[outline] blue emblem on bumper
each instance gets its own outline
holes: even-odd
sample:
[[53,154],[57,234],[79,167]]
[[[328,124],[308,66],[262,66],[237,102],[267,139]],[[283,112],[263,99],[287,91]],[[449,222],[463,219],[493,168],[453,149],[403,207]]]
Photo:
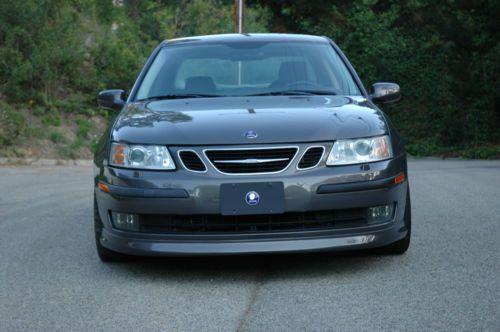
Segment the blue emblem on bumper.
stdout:
[[260,196],[257,192],[253,191],[251,191],[247,193],[245,197],[246,203],[251,206],[257,205],[258,204],[260,200]]

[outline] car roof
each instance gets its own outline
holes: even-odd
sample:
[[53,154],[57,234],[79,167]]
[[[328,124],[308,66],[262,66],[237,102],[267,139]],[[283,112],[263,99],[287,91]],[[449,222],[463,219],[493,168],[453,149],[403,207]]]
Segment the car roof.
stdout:
[[259,33],[239,34],[235,33],[233,34],[224,34],[208,35],[177,38],[163,41],[162,45],[165,45],[181,43],[220,43],[243,42],[249,41],[256,42],[311,42],[328,43],[328,39],[324,37],[310,35],[296,34],[270,33]]

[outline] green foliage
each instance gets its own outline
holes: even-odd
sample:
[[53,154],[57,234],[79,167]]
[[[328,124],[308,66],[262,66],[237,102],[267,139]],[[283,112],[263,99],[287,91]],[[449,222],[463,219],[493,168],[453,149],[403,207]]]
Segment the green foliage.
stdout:
[[45,128],[35,127],[28,127],[25,129],[26,133],[26,137],[31,138],[39,139],[43,139],[46,138],[46,130]]
[[25,102],[32,100],[45,103],[51,102],[59,94],[62,87],[74,85],[78,76],[78,70],[84,60],[85,51],[81,42],[82,37],[80,28],[78,23],[80,19],[79,11],[63,1],[56,0],[52,1],[0,1],[0,60],[0,75],[1,79],[0,90],[9,100]]
[[53,126],[57,126],[57,127],[61,125],[61,117],[58,111],[56,110],[55,110],[47,112],[44,116],[43,114],[41,121],[43,125],[48,126],[52,125]]
[[[132,0],[124,1],[122,5],[114,5],[112,1],[83,0],[76,2],[53,0],[38,2],[32,1],[0,1],[0,95],[10,102],[53,106],[65,112],[80,112],[95,104],[96,91],[109,87],[129,89],[145,61],[153,49],[161,41],[165,39],[200,34],[223,33],[233,32],[233,3],[219,0],[143,1]],[[257,5],[247,7],[247,28],[252,31],[266,31],[270,13],[264,8]]]
[[414,156],[420,156],[439,155],[443,153],[443,147],[436,142],[436,141],[432,139],[430,140],[426,140],[416,143],[408,144],[406,147],[407,152],[411,155]]
[[11,145],[15,144],[16,140],[22,133],[24,129],[25,123],[25,114],[15,109],[9,105],[5,103],[0,101],[0,146],[7,145]]
[[54,143],[61,143],[65,141],[63,134],[57,131],[52,131],[50,135],[50,140]]
[[476,147],[471,147],[467,148],[462,151],[461,150],[460,156],[465,157],[463,158],[485,159],[496,159],[500,158],[500,147],[496,146],[474,146]]
[[81,148],[85,145],[85,142],[83,138],[81,137],[77,137],[73,143],[71,144],[70,148],[75,151],[80,149]]
[[[498,91],[500,48],[498,29],[499,1],[365,0],[359,1],[337,0],[314,1],[306,0],[247,0],[246,32],[273,31],[325,35],[335,40],[347,55],[365,84],[381,81],[395,81],[401,85],[403,98],[399,103],[382,106],[408,142],[408,151],[415,155],[425,155],[455,153],[459,150],[466,156],[483,157],[497,154],[500,141],[500,112]],[[0,1],[0,145],[12,145],[23,135],[34,137],[47,137],[58,142],[64,138],[26,128],[24,112],[17,111],[22,108],[31,110],[31,114],[41,118],[43,126],[60,126],[63,113],[81,114],[82,118],[77,121],[77,139],[69,146],[60,147],[60,156],[72,156],[71,148],[80,149],[89,138],[90,124],[85,118],[104,111],[95,108],[96,92],[106,88],[129,89],[153,48],[163,39],[217,33],[230,33],[234,31],[234,0],[81,0],[77,1],[47,0],[42,1],[26,0],[22,1]],[[104,113],[110,120],[115,114]]]
[[87,138],[88,136],[88,134],[91,129],[91,124],[88,120],[82,119],[78,119],[77,122],[78,128],[77,133],[77,137],[83,139]]
[[57,155],[62,158],[66,158],[75,159],[76,157],[76,155],[75,150],[70,147],[66,146],[62,145],[64,146],[59,146],[56,151],[57,151]]
[[99,140],[100,139],[96,137],[92,139],[90,143],[90,150],[93,154],[95,152],[97,144]]

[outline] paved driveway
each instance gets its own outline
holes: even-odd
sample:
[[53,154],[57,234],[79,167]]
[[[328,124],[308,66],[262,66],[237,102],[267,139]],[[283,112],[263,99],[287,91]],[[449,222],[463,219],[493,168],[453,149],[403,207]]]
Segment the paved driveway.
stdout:
[[94,252],[92,222],[92,169],[88,167],[0,167],[0,331],[243,331],[332,331],[415,331],[426,330],[457,331],[500,330],[500,161],[461,161],[415,160],[409,163],[413,210],[413,235],[411,248],[404,256],[388,257],[353,254],[325,254],[220,258],[174,258],[150,260],[124,264],[102,264]]

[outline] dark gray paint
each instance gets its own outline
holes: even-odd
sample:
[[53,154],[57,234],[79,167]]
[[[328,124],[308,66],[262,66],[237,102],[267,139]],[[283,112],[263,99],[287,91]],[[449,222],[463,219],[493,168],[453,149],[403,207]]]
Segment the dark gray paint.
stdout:
[[[118,116],[112,134],[112,141],[118,141],[151,144],[186,145],[208,145],[280,143],[328,141],[336,139],[364,137],[382,135],[388,131],[383,115],[379,110],[372,108],[366,103],[359,103],[354,99],[347,97],[331,96],[294,97],[288,96],[272,97],[232,97],[172,100],[132,103]],[[243,136],[248,129],[258,132],[258,137],[250,141]]]
[[[130,254],[155,255],[202,254],[222,254],[252,252],[296,251],[309,245],[311,250],[341,250],[381,246],[403,237],[407,231],[404,221],[405,202],[407,193],[407,182],[388,188],[359,190],[355,183],[382,180],[391,177],[406,169],[406,158],[402,156],[395,159],[370,164],[369,170],[363,170],[360,165],[336,167],[324,167],[324,159],[319,167],[305,171],[296,170],[294,165],[283,173],[272,175],[235,177],[223,175],[211,170],[204,175],[183,170],[172,172],[144,171],[141,178],[136,178],[133,170],[107,168],[106,177],[110,182],[132,187],[183,188],[189,192],[189,199],[155,199],[122,197],[110,195],[96,189],[100,215],[104,223],[104,233],[107,240],[102,244],[112,249]],[[353,231],[348,229],[323,232],[302,232],[268,233],[253,235],[222,235],[206,234],[186,235],[136,234],[119,231],[112,228],[107,211],[112,210],[117,212],[163,214],[220,214],[220,183],[248,183],[261,182],[266,180],[283,182],[285,191],[285,212],[338,209],[383,205],[389,202],[397,202],[398,207],[393,221],[382,225],[375,225]],[[354,191],[346,190],[340,193],[328,194],[315,193],[322,184],[341,184],[354,183]],[[357,236],[369,236],[370,241],[348,244],[349,238]],[[266,251],[262,244],[286,239],[294,241],[268,246]],[[195,244],[190,252],[188,246],[178,241],[188,241]],[[213,241],[224,242],[231,241],[233,245],[221,244],[216,246]],[[326,239],[318,242],[315,238]],[[250,242],[256,242],[253,248]]]

